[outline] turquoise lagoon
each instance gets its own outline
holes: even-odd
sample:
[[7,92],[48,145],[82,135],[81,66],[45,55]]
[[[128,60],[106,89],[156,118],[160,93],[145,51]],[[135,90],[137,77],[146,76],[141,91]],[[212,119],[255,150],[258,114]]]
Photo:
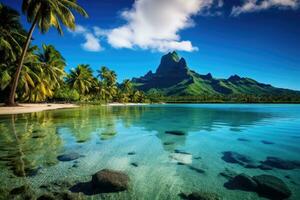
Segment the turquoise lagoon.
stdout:
[[[91,194],[79,193],[82,199],[181,199],[179,194],[200,191],[217,193],[224,199],[232,200],[239,199],[265,199],[252,192],[237,190],[230,190],[223,186],[228,180],[219,174],[226,169],[238,173],[245,173],[251,176],[255,175],[268,174],[278,177],[288,186],[292,193],[291,199],[296,200],[300,199],[300,169],[280,169],[264,170],[257,168],[247,168],[237,163],[226,163],[222,158],[224,151],[231,151],[250,157],[256,163],[265,160],[267,156],[273,156],[287,160],[300,160],[300,105],[236,104],[178,104],[166,105],[126,106],[111,107],[103,106],[85,106],[73,109],[66,109],[25,114],[0,116],[0,178],[1,182],[0,191],[0,198],[23,198],[16,196],[5,196],[12,189],[27,184],[37,196],[47,192],[44,185],[59,181],[74,184],[90,181],[93,174],[104,168],[122,171],[130,176],[130,189],[124,192]],[[63,162],[57,160],[57,156],[74,151],[82,156],[75,161]],[[164,133],[171,130],[183,131],[186,135],[174,135]],[[133,155],[127,154],[134,151]]]

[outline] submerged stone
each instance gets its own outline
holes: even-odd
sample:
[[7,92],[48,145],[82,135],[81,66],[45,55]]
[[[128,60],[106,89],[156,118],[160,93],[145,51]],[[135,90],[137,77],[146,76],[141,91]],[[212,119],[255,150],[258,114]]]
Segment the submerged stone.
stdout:
[[272,199],[285,199],[292,195],[290,190],[284,182],[280,179],[274,176],[270,175],[260,175],[258,176],[254,176],[253,179],[258,185],[257,189],[257,193],[261,195],[262,196]]
[[71,153],[60,155],[56,158],[60,161],[64,161],[63,162],[75,160],[81,157],[78,153],[73,152]]
[[227,188],[230,189],[236,189],[248,191],[255,191],[257,188],[257,183],[249,176],[245,174],[239,174],[232,179],[223,185]]
[[238,138],[237,140],[239,141],[248,142],[251,140],[244,138]]
[[180,193],[179,195],[182,199],[191,200],[221,200],[220,196],[214,193],[208,192],[193,192],[187,195],[183,193]]
[[185,132],[177,130],[171,130],[169,131],[165,131],[166,134],[177,135],[177,136],[181,136],[185,135]]
[[129,152],[128,155],[133,155],[137,154],[133,151],[131,152]]
[[273,142],[265,140],[260,141],[264,144],[275,144]]
[[94,188],[98,188],[105,191],[110,192],[115,192],[127,190],[129,186],[129,177],[125,173],[117,171],[106,169],[104,169],[97,172],[97,173],[92,176],[92,181],[91,181]]
[[138,167],[138,163],[134,162],[132,162],[131,165],[135,167]]
[[246,166],[250,164],[253,164],[254,162],[250,157],[240,154],[236,152],[230,151],[225,151],[227,152],[223,152],[222,160],[224,160],[226,162],[230,163],[234,163],[239,164],[243,166]]
[[176,149],[175,148],[174,152],[177,153],[189,155],[192,155],[190,153],[180,150]]
[[166,146],[168,145],[172,145],[176,143],[172,142],[164,142],[163,145],[167,145]]
[[202,174],[206,172],[204,170],[193,166],[189,166],[189,170],[190,169],[197,172],[198,173]]
[[225,178],[230,180],[231,179],[232,179],[239,174],[237,174],[237,173],[233,171],[228,169],[229,168],[225,168],[225,170],[224,171],[219,173],[219,175],[225,177]]
[[298,161],[294,161],[284,160],[280,158],[274,157],[267,157],[267,159],[266,160],[261,162],[263,166],[264,165],[269,166],[275,168],[287,170],[291,170],[293,169],[300,168],[300,162]]

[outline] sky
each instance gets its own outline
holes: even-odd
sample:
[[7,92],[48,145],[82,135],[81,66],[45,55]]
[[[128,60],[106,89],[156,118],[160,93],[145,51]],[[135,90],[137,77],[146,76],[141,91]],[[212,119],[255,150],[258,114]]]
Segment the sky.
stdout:
[[[116,71],[119,81],[129,78],[142,76],[150,70],[155,71],[160,61],[161,56],[170,51],[176,50],[179,55],[185,58],[190,68],[201,74],[211,73],[215,78],[227,78],[231,75],[236,74],[243,77],[249,77],[261,82],[271,84],[278,87],[300,90],[300,0],[112,0],[77,0],[79,4],[88,12],[90,18],[85,18],[79,15],[75,14],[77,26],[75,30],[64,29],[64,35],[60,36],[54,28],[44,35],[37,30],[33,34],[35,45],[52,44],[61,52],[67,62],[67,71],[79,64],[89,64],[95,71],[102,66],[106,66]],[[3,3],[20,11],[22,0],[0,0]],[[27,28],[31,25],[26,21],[26,17],[22,14],[22,24]]]

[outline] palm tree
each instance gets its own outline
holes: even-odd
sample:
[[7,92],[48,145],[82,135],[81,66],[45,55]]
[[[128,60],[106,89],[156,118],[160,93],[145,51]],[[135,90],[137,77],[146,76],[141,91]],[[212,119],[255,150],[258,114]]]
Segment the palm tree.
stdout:
[[[0,3],[0,47],[1,63],[5,63],[9,60],[10,62],[14,62],[16,59],[17,54],[21,51],[20,40],[24,40],[26,38],[25,34],[26,34],[22,27],[20,23],[20,17],[18,12]],[[5,60],[6,62],[2,62]]]
[[51,81],[53,87],[59,87],[63,80],[63,76],[65,75],[64,68],[66,65],[65,60],[62,56],[59,51],[58,51],[51,45],[47,45],[43,44],[42,47],[42,51],[38,55],[41,66],[42,73],[44,78]]
[[37,25],[42,33],[46,33],[52,26],[56,28],[60,34],[63,34],[61,25],[60,23],[71,29],[75,29],[75,18],[72,12],[73,9],[78,12],[82,15],[86,17],[88,16],[84,9],[77,4],[75,0],[23,0],[22,9],[23,13],[27,14],[27,21],[31,23],[31,26],[28,33],[25,44],[24,44],[17,68],[12,83],[10,93],[8,98],[7,105],[15,105],[15,97],[16,89],[18,84],[20,73],[21,73],[24,61],[32,36],[34,30]]
[[92,72],[92,70],[89,65],[85,65],[81,64],[82,65],[78,65],[75,69],[72,69],[66,80],[66,81],[69,86],[78,90],[80,94],[84,95],[84,94],[88,93],[92,86],[94,82],[94,78]]

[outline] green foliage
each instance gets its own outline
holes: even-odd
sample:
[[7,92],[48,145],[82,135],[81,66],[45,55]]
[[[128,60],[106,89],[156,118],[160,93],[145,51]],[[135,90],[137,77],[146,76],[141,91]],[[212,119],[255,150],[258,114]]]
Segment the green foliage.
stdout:
[[77,90],[73,89],[70,89],[70,88],[66,86],[67,87],[62,87],[56,90],[54,93],[53,99],[57,101],[62,101],[71,102],[78,101],[80,98],[80,96]]

